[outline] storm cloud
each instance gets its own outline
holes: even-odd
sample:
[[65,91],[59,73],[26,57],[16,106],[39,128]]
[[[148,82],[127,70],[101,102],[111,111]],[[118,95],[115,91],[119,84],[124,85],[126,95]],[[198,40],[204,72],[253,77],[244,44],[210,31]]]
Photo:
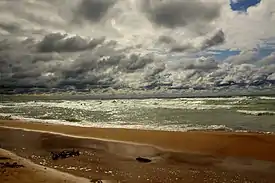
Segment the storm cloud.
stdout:
[[187,89],[191,88],[202,89],[209,89],[232,86],[269,85],[273,83],[275,70],[274,53],[261,58],[256,50],[243,51],[239,54],[222,60],[217,60],[210,50],[227,43],[227,34],[222,27],[213,27],[213,21],[220,17],[221,4],[195,0],[191,1],[169,0],[158,1],[116,0],[81,0],[71,1],[67,0],[55,1],[44,0],[30,1],[23,0],[19,1],[0,1],[0,70],[1,74],[0,83],[1,88],[16,89],[16,88],[79,89],[109,88],[114,89],[169,89],[174,88]]
[[75,52],[84,50],[88,49],[92,49],[96,47],[98,45],[104,42],[104,38],[93,39],[91,40],[84,39],[79,36],[68,37],[68,35],[59,33],[55,33],[47,35],[46,35],[43,40],[39,43],[38,44],[38,51],[43,52]]
[[107,12],[118,0],[82,0],[77,6],[75,13],[76,18],[80,17],[80,18],[82,17],[89,21],[94,22],[100,21],[100,20]]
[[180,0],[171,0],[157,1],[153,1],[149,0],[143,2],[144,10],[150,20],[154,22],[155,24],[166,27],[173,28],[187,25],[197,21],[200,22],[209,22],[214,19],[218,17],[220,9],[218,5],[213,3],[204,3],[198,0],[189,1],[189,0],[184,1]]
[[225,39],[225,35],[223,31],[221,30],[217,30],[219,31],[215,32],[215,34],[203,41],[201,48],[204,49],[208,48],[224,43]]
[[225,61],[226,62],[228,62],[236,65],[243,64],[251,64],[257,61],[257,53],[258,55],[257,51],[251,50],[247,50],[240,53],[240,54],[228,57]]

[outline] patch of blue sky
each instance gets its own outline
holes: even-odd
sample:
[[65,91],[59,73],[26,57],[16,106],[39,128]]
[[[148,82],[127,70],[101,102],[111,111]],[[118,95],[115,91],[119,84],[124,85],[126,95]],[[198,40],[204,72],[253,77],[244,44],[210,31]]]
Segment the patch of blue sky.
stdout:
[[[240,54],[242,50],[233,50],[229,49],[223,50],[213,49],[209,49],[204,51],[193,54],[183,54],[178,53],[170,55],[171,60],[179,60],[185,57],[194,58],[196,58],[204,56],[210,56],[214,57],[217,61],[222,61],[231,56],[238,55]],[[263,40],[263,44],[259,45],[254,49],[259,53],[257,54],[259,58],[260,59],[269,55],[273,52],[275,51],[275,37],[267,40]],[[262,0],[230,0],[230,5],[232,10],[235,11],[246,12],[248,8],[254,6],[258,5],[261,1]]]
[[208,56],[212,56],[214,57],[216,61],[222,61],[230,56],[232,56],[240,54],[241,51],[237,50],[231,50],[227,49],[229,50],[209,50],[208,54],[207,52]]
[[230,0],[230,5],[232,10],[237,11],[239,11],[246,12],[249,7],[257,5],[262,1],[260,0]]
[[[210,49],[206,51],[203,51],[205,52],[199,54],[198,56],[201,55],[214,56],[217,61],[221,61],[231,56],[237,55],[241,53],[242,50],[229,50],[231,49],[224,50],[220,50]],[[230,0],[230,5],[232,10],[234,11],[247,12],[247,10],[249,7],[256,6],[262,1],[260,0]],[[263,41],[264,43],[260,45],[258,45],[256,49],[254,50],[258,52],[258,55],[259,59],[265,57],[269,55],[273,52],[275,51],[275,37]]]

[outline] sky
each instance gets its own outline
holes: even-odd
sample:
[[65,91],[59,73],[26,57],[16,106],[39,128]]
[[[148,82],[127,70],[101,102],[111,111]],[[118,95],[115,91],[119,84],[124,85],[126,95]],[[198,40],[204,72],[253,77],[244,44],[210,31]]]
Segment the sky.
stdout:
[[[262,1],[260,0],[230,0],[230,6],[232,10],[241,13],[247,13],[247,10],[251,7],[256,6]],[[218,59],[223,59],[229,56],[236,55],[237,55],[241,52],[239,51],[233,51],[227,50],[229,51],[224,51],[219,55],[218,56],[217,55]],[[269,54],[273,51],[272,47],[268,52],[266,48],[261,48],[263,49],[259,49],[260,54],[258,55],[261,57],[267,56]]]
[[232,10],[237,11],[241,11],[246,12],[249,7],[254,6],[255,6],[261,2],[261,0],[230,0],[230,5],[232,9]]
[[275,0],[165,0],[161,1],[149,0],[41,0],[1,0],[0,8],[0,88],[10,89],[25,88],[52,88],[67,89],[78,88],[83,89],[99,88],[137,90],[142,89],[167,91],[172,89],[177,90],[200,89],[204,90],[223,89],[258,88],[275,86]]
[[[232,10],[241,14],[248,13],[249,8],[252,8],[259,5],[261,2],[261,0],[230,0],[230,3],[229,3]],[[270,54],[274,51],[274,48],[265,45],[261,46],[262,45],[257,45],[253,47],[259,52],[259,57],[264,57]],[[223,50],[217,57],[222,60],[223,59],[233,55],[238,55],[241,51],[237,49],[233,51],[229,49],[227,50]],[[268,42],[269,40],[267,39],[266,41]],[[271,37],[270,39],[272,39]],[[219,51],[218,49],[217,51]]]

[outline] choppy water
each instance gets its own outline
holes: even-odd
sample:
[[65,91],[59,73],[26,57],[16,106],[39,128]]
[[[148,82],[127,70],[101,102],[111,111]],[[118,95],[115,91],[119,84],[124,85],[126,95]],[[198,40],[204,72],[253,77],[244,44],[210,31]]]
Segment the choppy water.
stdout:
[[6,101],[2,100],[0,104],[0,116],[10,116],[14,119],[24,119],[29,121],[33,121],[59,123],[74,125],[100,127],[125,128],[150,129],[157,130],[179,131],[198,130],[215,130],[240,131],[275,132],[275,97],[234,97],[230,98],[188,98],[166,99],[134,99],[128,100],[124,99],[118,100],[33,100],[21,100],[17,99],[12,101]]

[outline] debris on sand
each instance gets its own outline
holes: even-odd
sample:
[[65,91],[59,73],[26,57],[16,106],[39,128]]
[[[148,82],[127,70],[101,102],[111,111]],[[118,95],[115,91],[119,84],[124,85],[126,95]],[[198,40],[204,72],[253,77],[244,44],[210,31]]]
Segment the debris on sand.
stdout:
[[91,183],[103,183],[103,181],[101,180],[96,179],[94,180],[90,180]]
[[139,157],[138,157],[135,159],[139,162],[143,163],[147,163],[151,162],[151,160],[147,158]]
[[17,164],[16,162],[12,163],[6,162],[4,163],[0,163],[0,168],[20,168],[25,166],[23,165]]
[[5,157],[0,156],[0,160],[9,160],[11,158]]
[[80,152],[77,150],[63,150],[65,151],[57,152],[51,152],[52,160],[64,159],[66,158],[78,156],[80,155]]

